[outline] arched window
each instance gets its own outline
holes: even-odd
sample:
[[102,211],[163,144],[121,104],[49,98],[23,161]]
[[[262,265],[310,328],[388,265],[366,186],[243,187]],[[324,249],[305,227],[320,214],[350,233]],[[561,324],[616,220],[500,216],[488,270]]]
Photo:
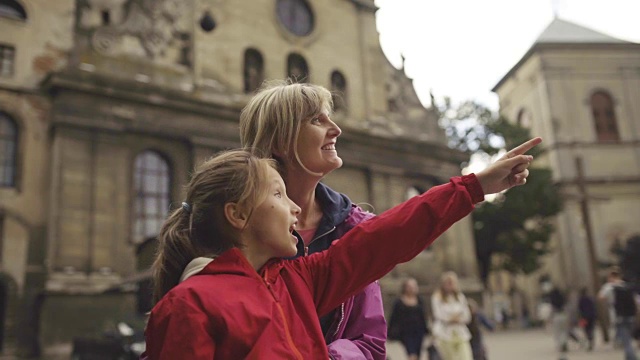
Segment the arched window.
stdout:
[[133,238],[134,242],[139,243],[149,238],[156,237],[163,222],[169,211],[170,195],[170,167],[167,161],[158,152],[148,150],[141,153],[135,158],[134,169],[134,189],[135,193],[134,210]]
[[306,60],[302,56],[298,54],[293,53],[288,56],[287,65],[287,76],[295,82],[301,83],[302,82],[310,82],[308,66]]
[[4,113],[0,112],[0,187],[15,187],[16,183],[17,163],[17,154],[18,130],[16,122]]
[[334,111],[346,111],[347,105],[347,86],[346,79],[340,71],[333,71],[331,75],[331,89],[334,106]]
[[260,87],[264,79],[264,67],[263,58],[260,52],[254,49],[249,49],[245,51],[244,58],[244,92],[249,93],[253,92]]
[[0,0],[0,17],[3,17],[23,21],[27,20],[27,15],[24,7],[14,0]]
[[611,97],[607,92],[601,91],[597,91],[592,94],[590,101],[597,137],[598,141],[619,141],[619,136],[615,114],[613,101]]
[[518,112],[517,120],[517,124],[522,127],[526,128],[530,128],[532,123],[531,115],[529,111],[527,109],[523,108]]

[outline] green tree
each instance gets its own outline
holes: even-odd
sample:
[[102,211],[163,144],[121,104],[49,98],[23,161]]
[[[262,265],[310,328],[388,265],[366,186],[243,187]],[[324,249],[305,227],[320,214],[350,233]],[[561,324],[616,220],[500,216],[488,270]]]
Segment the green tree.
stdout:
[[[479,262],[482,279],[486,282],[489,272],[494,269],[503,269],[511,272],[529,274],[540,268],[542,257],[550,251],[549,241],[554,229],[552,222],[553,216],[561,210],[562,202],[557,188],[553,183],[551,169],[537,166],[534,161],[526,186],[514,188],[500,195],[494,201],[481,203],[473,213],[476,254]],[[441,124],[449,137],[449,145],[470,154],[479,154],[486,158],[497,154],[504,149],[510,149],[531,138],[530,131],[495,114],[482,105],[472,102],[465,102],[454,109],[446,98],[444,102],[439,108]],[[539,146],[528,153],[535,157],[540,156],[544,150]]]

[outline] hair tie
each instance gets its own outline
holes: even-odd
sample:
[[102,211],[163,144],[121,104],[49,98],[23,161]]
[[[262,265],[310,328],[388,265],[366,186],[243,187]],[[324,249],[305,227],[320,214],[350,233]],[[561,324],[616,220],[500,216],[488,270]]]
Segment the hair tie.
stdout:
[[189,214],[191,214],[192,210],[191,206],[186,202],[182,202],[182,209]]

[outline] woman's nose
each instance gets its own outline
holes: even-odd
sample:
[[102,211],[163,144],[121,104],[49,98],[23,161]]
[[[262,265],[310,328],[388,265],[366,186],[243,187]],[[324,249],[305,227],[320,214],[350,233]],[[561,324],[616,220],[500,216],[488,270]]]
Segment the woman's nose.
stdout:
[[330,121],[331,126],[330,130],[330,134],[334,137],[338,137],[340,136],[342,131],[341,131],[340,127],[335,123],[336,122]]

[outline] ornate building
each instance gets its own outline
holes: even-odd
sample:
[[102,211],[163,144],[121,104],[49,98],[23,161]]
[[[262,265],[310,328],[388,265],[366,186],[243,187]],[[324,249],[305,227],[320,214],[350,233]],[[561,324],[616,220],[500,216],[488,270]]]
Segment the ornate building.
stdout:
[[[524,56],[493,89],[499,95],[501,114],[531,128],[532,134],[543,137],[548,151],[543,162],[553,170],[555,180],[560,186],[565,198],[565,208],[557,218],[554,249],[541,273],[549,274],[554,283],[576,289],[582,287],[593,288],[605,274],[598,264],[616,262],[611,250],[633,234],[640,234],[640,105],[637,100],[640,96],[640,45],[620,40],[560,19],[555,19]],[[540,291],[537,277],[524,280],[520,287],[527,289],[534,294]],[[593,260],[590,255],[590,242],[593,246]]]
[[[326,86],[336,94],[335,119],[345,131],[337,144],[346,166],[325,179],[331,186],[350,195],[356,203],[368,203],[378,213],[459,173],[466,155],[447,148],[443,131],[437,126],[437,116],[419,103],[410,79],[389,64],[381,51],[376,30],[374,0],[336,0],[317,2],[298,0],[67,0],[48,2],[0,0],[0,233],[0,310],[1,341],[9,348],[19,347],[25,353],[37,353],[38,343],[46,345],[68,341],[74,336],[100,332],[112,322],[130,318],[146,289],[133,283],[148,266],[155,236],[171,205],[183,199],[182,187],[195,164],[223,149],[239,146],[238,117],[243,105],[264,79],[290,77]],[[435,279],[444,268],[459,271],[468,289],[478,290],[470,222],[464,219],[445,234],[438,244],[411,263],[399,267],[383,283],[386,292],[396,293],[395,277],[413,274],[424,283]]]

